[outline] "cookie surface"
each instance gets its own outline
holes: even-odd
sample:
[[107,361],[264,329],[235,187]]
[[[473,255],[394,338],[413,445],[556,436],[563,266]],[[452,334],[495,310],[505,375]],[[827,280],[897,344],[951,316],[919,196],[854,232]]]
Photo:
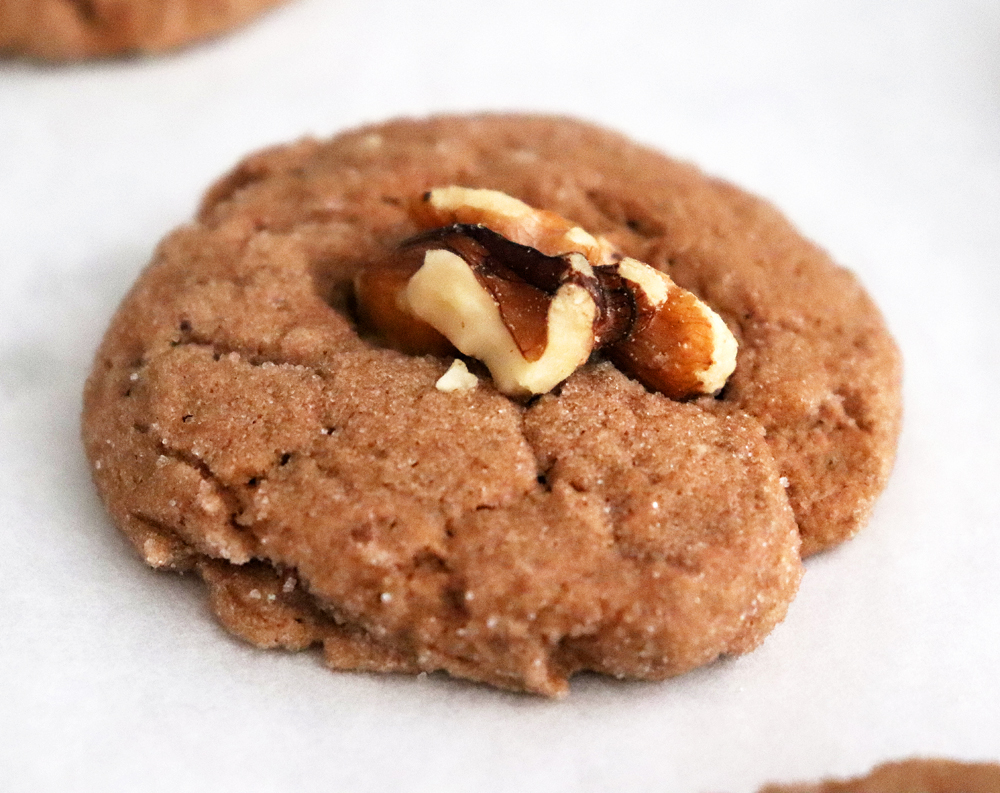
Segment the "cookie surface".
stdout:
[[266,8],[278,4],[279,0],[0,0],[0,50],[27,56],[59,61],[140,52],[152,53],[172,49],[202,38],[217,34],[243,23]]
[[[327,142],[306,141],[253,155],[209,191],[196,221],[168,237],[121,307],[102,344],[85,392],[84,435],[96,482],[113,516],[151,565],[197,570],[210,586],[213,608],[227,628],[262,646],[298,648],[322,642],[329,664],[339,668],[416,671],[437,669],[511,688],[559,695],[577,669],[655,680],[757,645],[784,615],[801,573],[798,553],[832,546],[856,532],[889,474],[899,419],[899,360],[880,316],[855,279],[800,237],[774,209],[756,198],[604,130],[557,117],[483,116],[395,122],[342,135]],[[450,360],[402,355],[358,336],[352,318],[350,283],[360,266],[378,260],[414,231],[405,204],[429,188],[449,184],[498,189],[606,236],[625,253],[663,269],[722,315],[741,342],[736,371],[721,396],[682,404],[648,392],[604,361],[587,364],[555,391],[525,405],[502,396],[483,375],[476,389],[445,393],[434,388]]]

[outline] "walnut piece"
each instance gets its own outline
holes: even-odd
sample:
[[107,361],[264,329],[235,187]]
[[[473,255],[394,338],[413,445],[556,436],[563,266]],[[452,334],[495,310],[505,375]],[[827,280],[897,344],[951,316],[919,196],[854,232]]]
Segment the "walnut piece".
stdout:
[[478,384],[478,379],[475,374],[471,373],[462,359],[456,358],[446,372],[434,383],[437,390],[448,393],[474,389]]
[[605,239],[594,236],[553,212],[537,209],[500,191],[449,186],[428,191],[410,207],[411,216],[422,228],[429,229],[459,224],[482,225],[512,241],[535,249],[549,256],[556,256],[572,252],[582,253],[592,265],[612,262],[613,248]]
[[688,291],[679,287],[665,274],[636,260],[627,258],[617,264],[619,274],[635,298],[637,315],[626,337],[604,350],[616,366],[651,389],[675,398],[700,394],[711,394],[721,389],[736,366],[737,341],[719,315]]
[[617,257],[610,245],[550,211],[538,210],[498,191],[448,187],[430,191],[410,208],[415,221],[429,230],[403,242],[393,257],[363,270],[354,281],[360,321],[390,346],[412,354],[450,355],[456,351],[484,362],[501,392],[521,397],[548,392],[598,351],[605,353],[619,368],[651,389],[677,399],[718,392],[735,367],[737,342],[721,318],[695,296],[673,283],[669,276],[634,259]]
[[488,367],[498,390],[510,395],[521,396],[548,392],[588,360],[594,344],[593,326],[598,314],[596,303],[587,290],[577,284],[569,282],[560,286],[549,302],[544,322],[547,330],[539,357],[527,358],[501,314],[500,306],[491,293],[481,284],[472,268],[461,256],[446,250],[427,251],[424,264],[410,280],[405,291],[406,301],[412,313],[436,329],[464,354],[481,360]]

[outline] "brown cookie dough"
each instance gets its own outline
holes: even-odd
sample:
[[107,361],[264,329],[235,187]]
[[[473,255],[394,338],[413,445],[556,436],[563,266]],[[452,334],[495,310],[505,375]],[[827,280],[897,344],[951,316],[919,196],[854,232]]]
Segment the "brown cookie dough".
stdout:
[[282,0],[0,0],[0,51],[55,61],[74,60],[128,53],[151,53],[165,51],[224,31],[239,25]]
[[769,785],[762,789],[759,793],[1000,793],[1000,765],[993,763],[968,763],[942,759],[914,759],[888,763],[876,767],[868,776],[844,780],[829,780],[815,784]]
[[[478,116],[395,122],[342,135],[327,142],[306,141],[253,155],[209,191],[196,221],[169,236],[121,307],[101,347],[85,392],[84,437],[98,486],[116,521],[152,566],[197,570],[209,584],[214,609],[228,629],[260,645],[298,648],[321,642],[333,667],[410,671],[437,670],[510,688],[560,695],[577,669],[655,680],[757,645],[784,615],[800,577],[799,545],[811,552],[847,539],[863,523],[891,465],[899,418],[899,358],[874,306],[853,278],[800,236],[767,204],[607,131],[558,117]],[[498,189],[605,235],[625,253],[664,269],[723,316],[741,342],[736,371],[720,398],[681,403],[650,392],[605,361],[586,364],[552,393],[525,403],[498,394],[483,370],[476,388],[444,392],[434,387],[451,360],[403,355],[359,336],[353,323],[351,282],[359,267],[382,258],[415,230],[406,205],[430,187],[451,184]]]

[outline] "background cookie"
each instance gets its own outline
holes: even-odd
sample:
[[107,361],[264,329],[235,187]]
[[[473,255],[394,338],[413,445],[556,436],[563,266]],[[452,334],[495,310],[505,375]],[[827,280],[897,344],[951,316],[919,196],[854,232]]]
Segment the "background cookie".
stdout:
[[[259,644],[298,647],[323,641],[331,665],[352,668],[439,669],[509,687],[559,694],[577,668],[656,679],[756,645],[783,615],[797,585],[799,539],[789,502],[810,551],[840,541],[857,529],[888,473],[898,424],[898,362],[894,346],[861,288],[761,202],[611,133],[564,119],[489,116],[394,122],[319,143],[308,141],[252,156],[208,193],[197,222],[171,235],[125,302],[103,342],[85,396],[84,436],[99,488],[117,521],[152,565],[198,569],[212,587],[214,607],[226,626]],[[665,268],[724,315],[743,341],[737,372],[722,398],[682,404],[649,393],[606,363],[586,366],[553,393],[523,407],[488,387],[446,395],[433,388],[448,362],[375,348],[352,329],[348,283],[356,270],[413,232],[404,204],[430,187],[453,183],[499,189],[607,235],[627,253]]]
[[216,34],[241,24],[264,9],[277,4],[278,0],[0,0],[0,50],[51,60],[70,60],[132,52],[157,52],[174,48],[195,40]]
[[912,759],[879,765],[866,776],[844,780],[829,780],[815,784],[771,785],[761,789],[760,793],[994,793],[1000,789],[1000,765],[993,763],[970,763],[940,759]]

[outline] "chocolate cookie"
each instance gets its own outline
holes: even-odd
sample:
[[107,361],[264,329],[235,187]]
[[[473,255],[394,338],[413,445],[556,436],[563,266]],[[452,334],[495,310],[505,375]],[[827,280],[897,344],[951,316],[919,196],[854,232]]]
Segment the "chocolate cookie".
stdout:
[[151,53],[172,49],[202,38],[217,34],[243,23],[266,8],[278,4],[278,0],[0,0],[0,51],[57,61],[73,60],[127,53]]
[[[757,645],[784,615],[800,577],[799,548],[813,552],[849,538],[863,522],[890,469],[899,422],[899,358],[878,312],[855,279],[800,236],[766,203],[607,131],[559,117],[475,116],[394,122],[341,135],[328,142],[306,141],[252,155],[208,192],[196,221],[169,236],[119,310],[102,344],[86,388],[83,434],[98,486],[116,521],[152,566],[197,570],[210,586],[213,607],[225,626],[259,645],[298,648],[321,642],[334,668],[446,672],[506,687],[560,695],[577,669],[656,680]],[[631,256],[658,267],[719,312],[740,344],[735,371],[721,394],[680,402],[649,390],[597,355],[548,394],[528,400],[504,396],[481,367],[474,385],[447,391],[438,386],[453,358],[402,354],[359,332],[353,282],[361,269],[389,256],[417,230],[410,207],[426,190],[445,185],[492,188],[568,218]]]
[[1000,789],[1000,765],[993,763],[969,763],[940,759],[912,759],[879,765],[867,776],[844,780],[828,780],[817,784],[769,785],[762,789],[759,793],[997,793]]

